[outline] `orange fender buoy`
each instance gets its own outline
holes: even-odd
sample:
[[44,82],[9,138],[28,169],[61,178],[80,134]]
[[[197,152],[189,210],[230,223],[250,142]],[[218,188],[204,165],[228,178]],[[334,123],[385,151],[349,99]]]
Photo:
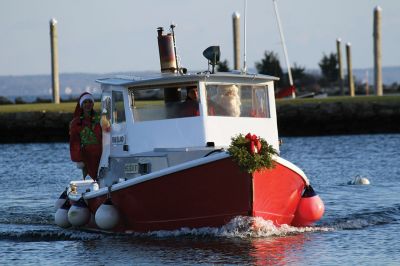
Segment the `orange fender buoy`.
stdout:
[[302,227],[303,226],[308,226],[314,223],[322,218],[325,209],[324,204],[322,200],[315,192],[311,186],[307,186],[305,190],[301,199],[298,205],[292,224],[294,226]]

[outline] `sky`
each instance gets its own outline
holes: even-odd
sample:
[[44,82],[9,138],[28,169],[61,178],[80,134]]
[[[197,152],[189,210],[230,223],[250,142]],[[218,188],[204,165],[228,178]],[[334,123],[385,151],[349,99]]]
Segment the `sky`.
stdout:
[[[219,45],[221,49],[221,60],[227,59],[232,69],[233,58],[232,13],[237,12],[241,14],[242,60],[244,51],[244,13],[245,0],[149,0],[143,1],[130,0],[0,0],[0,75],[20,75],[51,74],[49,22],[53,17],[57,20],[59,60],[59,73],[96,73],[148,71],[160,71],[156,29],[161,26],[168,30],[170,23],[177,24],[175,29],[177,50],[182,66],[194,71],[207,70],[207,61],[201,56],[204,49],[212,45]],[[400,66],[400,0],[277,0],[281,20],[290,62],[309,69],[319,69],[318,65],[324,54],[336,53],[336,39],[341,37],[343,60],[345,60],[345,43],[351,43],[353,68],[366,68],[373,67],[373,11],[378,4],[382,9],[382,66]],[[247,66],[251,68],[264,57],[264,51],[273,51],[278,54],[282,67],[286,67],[272,0],[247,0],[246,47]]]

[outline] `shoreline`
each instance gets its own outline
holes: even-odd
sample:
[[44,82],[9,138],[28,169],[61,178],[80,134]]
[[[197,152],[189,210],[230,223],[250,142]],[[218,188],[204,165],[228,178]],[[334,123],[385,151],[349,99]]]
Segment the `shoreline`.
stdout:
[[362,101],[348,102],[344,101],[340,102],[321,102],[307,103],[297,106],[288,104],[277,106],[279,134],[283,136],[310,136],[333,135],[375,134],[386,133],[400,133],[400,100],[395,101]]
[[[323,99],[283,100],[277,101],[278,132],[280,137],[301,136],[314,136],[360,134],[373,134],[400,133],[400,96],[386,99],[378,98],[351,100],[348,98],[339,100],[337,99]],[[0,143],[19,143],[42,142],[68,142],[69,138],[68,132],[69,128],[69,124],[72,119],[72,112],[65,110],[58,111],[54,110],[50,111],[42,110],[44,111],[2,112],[0,108]]]

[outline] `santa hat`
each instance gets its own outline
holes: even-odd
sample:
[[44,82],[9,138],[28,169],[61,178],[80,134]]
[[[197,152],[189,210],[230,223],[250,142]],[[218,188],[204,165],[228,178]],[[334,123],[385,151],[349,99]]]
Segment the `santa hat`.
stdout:
[[89,100],[93,102],[94,102],[94,98],[93,97],[90,93],[85,93],[87,94],[82,94],[79,100],[79,104],[81,108],[83,104],[83,103],[85,100]]
[[82,106],[84,100],[92,100],[90,101],[94,102],[94,98],[93,97],[90,93],[86,92],[85,92],[81,94],[77,101],[76,107],[74,113],[74,117],[78,117],[82,114],[82,110],[81,106]]

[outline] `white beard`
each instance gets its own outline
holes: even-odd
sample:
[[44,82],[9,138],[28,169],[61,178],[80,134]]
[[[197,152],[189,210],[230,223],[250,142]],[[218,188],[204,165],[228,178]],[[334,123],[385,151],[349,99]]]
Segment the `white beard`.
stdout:
[[241,112],[240,109],[241,103],[240,98],[236,95],[227,96],[223,95],[219,95],[219,96],[217,99],[217,101],[220,107],[222,107],[227,113],[227,115],[235,117],[239,117]]

